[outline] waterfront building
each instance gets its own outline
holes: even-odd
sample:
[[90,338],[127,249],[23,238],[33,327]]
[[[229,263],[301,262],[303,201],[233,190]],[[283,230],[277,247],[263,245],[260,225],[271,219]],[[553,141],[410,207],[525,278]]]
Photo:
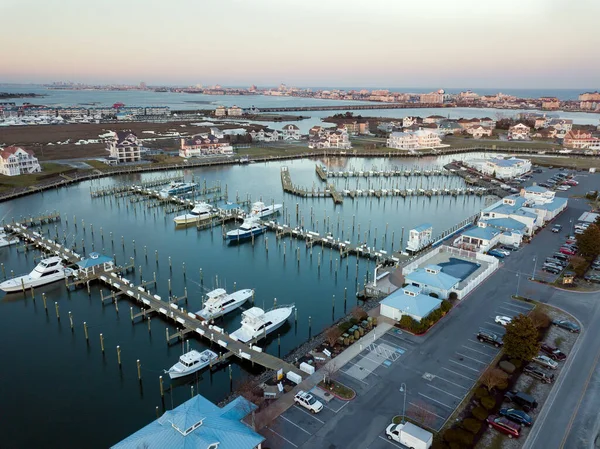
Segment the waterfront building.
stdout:
[[494,129],[496,126],[496,121],[489,117],[484,117],[479,120],[480,125],[486,127],[488,127]]
[[544,115],[545,116],[540,116],[534,117],[534,129],[540,129],[545,128],[547,127],[549,122],[548,118]]
[[224,137],[224,132],[218,128],[216,127],[210,127],[209,130],[211,135],[212,135],[219,139],[223,139]]
[[274,142],[280,140],[280,133],[276,130],[265,128],[266,129],[254,130],[250,131],[249,134],[254,142]]
[[189,137],[191,138],[181,138],[180,145],[179,156],[185,158],[196,157],[208,155],[223,154],[227,155],[233,153],[233,149],[229,143],[221,140],[212,134],[199,134]]
[[500,243],[512,246],[519,246],[522,242],[523,236],[528,234],[527,225],[522,222],[509,217],[505,218],[495,218],[483,220],[477,223],[485,227],[489,227],[502,233],[500,237]]
[[432,92],[425,94],[421,94],[420,97],[420,103],[425,104],[443,104],[444,100],[444,91],[441,89],[436,92]]
[[110,154],[109,161],[119,163],[136,162],[141,160],[142,146],[135,133],[130,130],[125,130],[123,131],[117,131],[111,138],[107,139],[107,150]]
[[579,95],[580,109],[591,111],[600,110],[600,92],[587,92]]
[[[490,159],[486,159],[484,164],[480,167],[480,171],[485,174],[503,180],[515,178],[528,172],[531,170],[531,161],[526,159],[520,159],[513,157],[510,158],[496,157]],[[467,160],[466,164],[470,164]]]
[[223,106],[218,106],[215,111],[215,116],[218,117],[224,117],[227,115],[227,111],[225,107]]
[[413,132],[408,131],[406,132],[392,132],[389,136],[387,140],[386,147],[391,148],[405,150],[416,150],[419,146],[418,139]]
[[597,148],[600,144],[600,139],[593,137],[593,135],[580,130],[571,130],[565,134],[564,141],[563,140],[564,146],[575,149],[584,149]]
[[338,126],[345,128],[349,135],[361,135],[370,133],[369,124],[368,120],[364,119],[343,119],[338,121]]
[[265,438],[241,420],[254,411],[256,406],[241,396],[221,408],[200,395],[196,395],[172,410],[168,410],[159,418],[113,446],[112,449],[213,449],[260,449]]
[[522,208],[526,211],[534,213],[537,215],[539,221],[546,223],[553,219],[566,209],[568,204],[568,199],[564,197],[556,197],[552,200],[547,202],[539,203],[532,202]]
[[569,119],[564,119],[554,118],[547,121],[547,126],[556,130],[558,138],[563,138],[568,132],[572,130],[573,124],[573,120]]
[[555,192],[553,191],[537,185],[531,185],[533,186],[523,187],[520,192],[520,196],[521,196],[527,200],[533,201],[539,203],[544,203],[552,201],[555,197]]
[[443,299],[447,299],[452,289],[459,285],[460,279],[442,272],[442,267],[437,265],[430,264],[422,268],[418,268],[405,276],[405,282],[416,287],[421,288],[423,293],[430,295],[436,295],[437,298]]
[[468,91],[460,92],[458,96],[458,100],[461,102],[472,103],[477,101],[481,98],[480,97],[477,93],[470,91],[472,90],[466,90]]
[[235,105],[234,105],[227,110],[227,115],[229,116],[233,116],[237,117],[242,116],[243,112],[241,108]]
[[441,138],[439,134],[435,132],[430,129],[420,129],[414,132],[414,134],[417,138],[419,148],[436,148],[441,146]]
[[451,120],[446,120],[439,124],[438,129],[438,133],[442,135],[446,135],[459,134],[462,132],[463,128],[457,121]]
[[64,108],[56,108],[56,115],[64,118],[67,117],[78,117],[90,115],[88,109],[80,107],[66,107]]
[[554,139],[558,137],[558,133],[556,129],[554,128],[543,128],[536,131],[532,134],[532,137],[539,138],[550,139]]
[[468,128],[467,129],[467,133],[473,137],[475,139],[479,139],[483,137],[488,137],[492,135],[492,128],[486,127],[479,125],[480,126],[475,126]]
[[470,119],[460,119],[456,122],[460,125],[462,129],[466,130],[472,127],[481,125],[480,120],[481,119],[474,118]]
[[170,115],[170,108],[165,106],[154,106],[152,107],[148,107],[144,108],[144,114],[148,116],[153,116]]
[[323,149],[327,148],[338,149],[350,149],[351,145],[347,131],[343,128],[335,130],[325,129],[321,129],[320,131],[309,138],[309,148],[314,149]]
[[421,122],[422,121],[420,117],[407,116],[402,119],[402,127],[404,128],[408,128],[412,126]]
[[435,310],[439,308],[442,302],[440,299],[422,293],[422,289],[413,285],[409,285],[403,288],[398,289],[380,302],[380,314],[384,316],[399,321],[404,315],[409,316],[415,320],[420,322],[425,317]]
[[38,159],[34,156],[34,152],[30,150],[26,150],[17,146],[9,146],[4,148],[0,148],[0,174],[7,176],[15,176],[25,174],[38,173],[42,171]]
[[558,110],[560,106],[560,102],[557,98],[553,97],[543,97],[539,100],[541,100],[541,106],[543,110]]
[[293,124],[288,124],[283,127],[281,134],[283,140],[300,140],[302,136],[299,127]]
[[433,227],[430,223],[424,223],[414,228],[409,231],[409,236],[406,249],[409,252],[417,252],[424,248],[432,243]]
[[501,231],[492,227],[488,227],[485,223],[480,221],[477,226],[472,227],[461,234],[454,242],[454,246],[471,251],[485,253],[491,249],[500,242]]
[[432,115],[423,119],[423,123],[426,124],[439,124],[447,118],[439,115]]
[[530,127],[519,122],[518,124],[511,126],[508,131],[508,136],[509,140],[530,140]]

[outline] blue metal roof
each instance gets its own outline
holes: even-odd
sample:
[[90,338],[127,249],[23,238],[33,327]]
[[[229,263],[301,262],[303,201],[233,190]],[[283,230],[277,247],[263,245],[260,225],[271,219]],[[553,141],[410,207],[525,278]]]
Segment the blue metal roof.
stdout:
[[432,224],[428,223],[424,223],[412,229],[418,232],[422,232],[432,228]]
[[80,268],[88,268],[110,262],[113,262],[113,259],[109,257],[96,252],[94,252],[89,254],[89,257],[80,261],[76,263]]
[[538,185],[534,185],[526,187],[525,186],[525,191],[527,192],[540,193],[544,193],[548,192],[548,189],[545,188]]
[[256,406],[242,397],[237,398],[222,409],[199,394],[174,409],[166,412],[158,419],[149,424],[112,447],[118,449],[165,449],[207,449],[212,444],[218,444],[218,449],[253,449],[266,439],[239,420],[251,412]]
[[[416,296],[412,296],[405,294],[403,290],[399,289],[381,301],[381,304],[383,304],[401,311],[405,313],[419,317],[424,317],[439,307],[442,301],[439,299],[426,295],[420,294]],[[411,286],[406,286],[405,290],[409,288]]]
[[[444,290],[449,290],[459,283],[460,279],[447,274],[441,271],[434,273],[427,272],[425,268],[420,268],[405,276],[406,282],[412,282]],[[442,268],[438,266],[437,268]]]
[[232,210],[240,209],[241,207],[239,204],[231,202],[224,202],[217,205],[218,208],[225,211]]
[[501,167],[509,167],[521,164],[524,162],[522,159],[510,158],[512,159],[492,158],[489,162],[493,163]]
[[483,220],[490,226],[503,230],[516,230],[520,231],[528,227],[523,223],[519,221],[509,217],[507,218],[501,218],[489,219]]
[[568,200],[567,198],[561,197],[555,197],[552,201],[544,204],[537,204],[534,206],[532,206],[532,208],[537,209],[541,209],[551,211],[555,211],[565,206]]
[[478,226],[468,230],[463,233],[464,236],[481,239],[486,240],[490,240],[501,232],[495,229],[490,229],[489,227],[483,228]]

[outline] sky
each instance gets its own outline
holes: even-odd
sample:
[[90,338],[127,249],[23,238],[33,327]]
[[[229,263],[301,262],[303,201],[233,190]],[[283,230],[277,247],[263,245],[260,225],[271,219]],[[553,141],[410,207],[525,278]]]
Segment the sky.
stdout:
[[600,33],[597,23],[600,12],[600,0],[506,0],[499,2],[480,0],[247,0],[0,0],[3,42],[0,54],[0,83],[42,83],[56,81],[138,84],[141,80],[150,85],[196,85],[274,86],[283,83],[294,86],[373,87],[422,87],[597,88],[600,77]]

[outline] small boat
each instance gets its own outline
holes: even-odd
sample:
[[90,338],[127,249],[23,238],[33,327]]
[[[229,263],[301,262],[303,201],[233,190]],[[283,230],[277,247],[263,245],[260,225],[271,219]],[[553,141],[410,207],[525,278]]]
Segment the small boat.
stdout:
[[240,240],[250,238],[255,235],[259,235],[265,232],[266,228],[260,221],[258,218],[253,217],[249,217],[244,220],[242,225],[237,229],[227,232],[226,236],[227,240]]
[[249,157],[247,156],[243,156],[239,159],[239,163],[242,164],[248,164],[249,162]]
[[61,257],[54,256],[41,260],[30,274],[13,278],[0,283],[0,289],[6,292],[15,292],[40,286],[65,279],[65,277],[72,271],[63,266]]
[[168,187],[163,188],[159,192],[160,197],[165,198],[170,197],[168,196],[176,195],[189,192],[194,189],[197,185],[196,183],[186,182],[171,182]]
[[230,334],[231,337],[245,343],[253,339],[265,336],[277,329],[284,324],[291,315],[295,307],[294,305],[283,305],[264,312],[260,307],[253,307],[243,312],[242,316],[241,327],[237,330]]
[[168,373],[171,379],[183,377],[198,371],[210,365],[211,361],[217,359],[218,355],[214,352],[208,349],[200,353],[194,349],[180,356],[179,361],[168,370],[165,370],[165,373]]
[[262,202],[254,202],[250,214],[255,217],[262,218],[272,215],[278,212],[282,208],[282,204],[275,204],[267,206]]
[[18,238],[14,236],[9,236],[4,233],[5,232],[0,232],[0,248],[3,247],[9,246],[11,245],[19,242]]
[[176,216],[173,220],[177,225],[193,223],[196,223],[210,218],[214,215],[212,207],[210,204],[203,202],[198,202],[190,212],[184,215]]
[[203,309],[195,313],[206,320],[210,320],[216,317],[224,315],[238,308],[246,302],[253,294],[253,290],[249,289],[245,289],[237,291],[229,295],[224,289],[218,288],[208,293]]

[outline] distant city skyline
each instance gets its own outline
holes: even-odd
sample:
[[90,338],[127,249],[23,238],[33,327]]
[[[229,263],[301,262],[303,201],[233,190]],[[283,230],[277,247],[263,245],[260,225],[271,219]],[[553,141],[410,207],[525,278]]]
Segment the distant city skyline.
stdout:
[[143,2],[64,0],[59,3],[36,0],[4,0],[0,5],[0,14],[11,19],[2,26],[6,41],[0,66],[0,83],[46,83],[63,80],[94,84],[186,85],[276,86],[281,83],[297,87],[314,86],[384,88],[408,86],[415,88],[479,88],[592,89],[598,85],[600,36],[595,25],[600,13],[600,1],[578,0],[576,5],[552,0],[512,0],[491,4],[474,0],[407,2],[342,0],[287,2],[264,0],[249,2],[238,0],[180,0],[175,3],[152,0]]

